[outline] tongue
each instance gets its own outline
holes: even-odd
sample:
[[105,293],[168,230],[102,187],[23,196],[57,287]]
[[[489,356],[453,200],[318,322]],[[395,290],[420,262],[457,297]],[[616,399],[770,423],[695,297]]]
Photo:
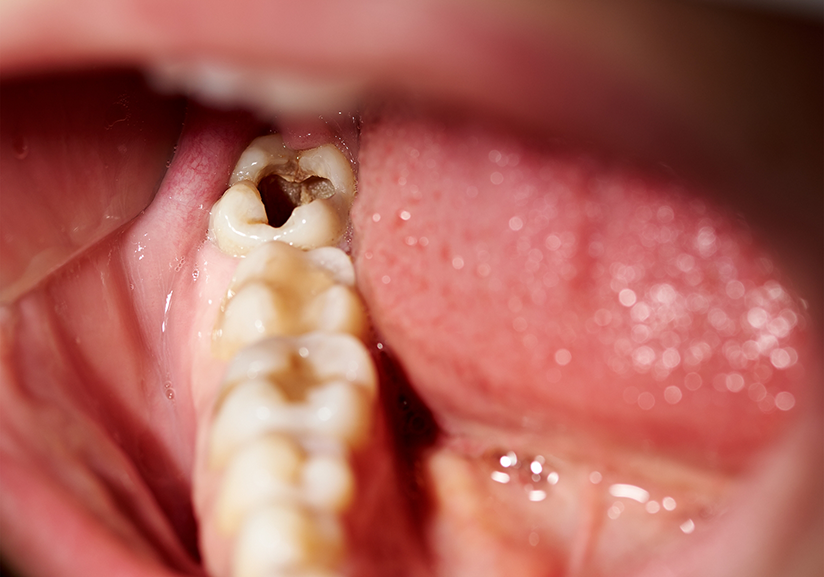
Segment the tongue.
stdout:
[[503,430],[547,434],[553,431],[586,430],[632,445],[677,452],[680,457],[714,460],[735,468],[770,436],[803,393],[798,387],[804,343],[802,311],[746,228],[707,201],[665,179],[553,145],[515,137],[492,126],[440,118],[408,109],[377,112],[363,122],[359,198],[354,214],[357,274],[376,326],[446,430],[457,434],[482,421]]

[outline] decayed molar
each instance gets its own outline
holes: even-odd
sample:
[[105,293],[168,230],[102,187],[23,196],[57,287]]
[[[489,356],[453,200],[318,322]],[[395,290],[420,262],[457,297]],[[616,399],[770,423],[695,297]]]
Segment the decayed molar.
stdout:
[[297,335],[318,330],[361,336],[365,331],[366,319],[362,303],[354,288],[354,272],[350,258],[339,249],[328,247],[305,252],[279,242],[268,242],[256,248],[238,266],[223,303],[213,333],[213,353],[220,358],[229,359],[244,346],[270,336]]
[[[230,187],[213,207],[210,219],[209,236],[223,252],[236,256],[244,256],[257,246],[269,241],[278,240],[303,249],[309,249],[338,244],[348,225],[349,212],[355,193],[355,180],[351,165],[340,151],[331,143],[305,151],[295,151],[284,145],[282,136],[275,134],[256,138],[241,156],[230,179]],[[283,226],[271,227],[259,189],[262,180],[271,176],[275,178],[283,197],[282,201],[294,208]]]
[[342,334],[315,333],[295,338],[273,338],[259,343],[239,356],[228,372],[217,407],[209,444],[209,464],[214,469],[223,468],[236,450],[244,444],[264,435],[275,433],[290,435],[307,441],[315,447],[334,447],[340,444],[352,448],[361,446],[371,426],[371,411],[378,381],[371,360],[364,346],[355,338]]

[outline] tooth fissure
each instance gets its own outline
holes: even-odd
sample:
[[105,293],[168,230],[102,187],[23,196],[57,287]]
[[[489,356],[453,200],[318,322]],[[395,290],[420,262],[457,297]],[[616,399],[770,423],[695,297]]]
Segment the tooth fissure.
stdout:
[[256,138],[241,156],[229,181],[230,187],[212,209],[209,235],[222,251],[235,256],[245,256],[255,247],[272,240],[279,240],[303,249],[308,249],[335,245],[340,241],[348,225],[349,211],[355,192],[355,180],[351,165],[342,153],[334,146],[329,144],[303,151],[296,151],[285,146],[281,135],[274,134]]
[[231,361],[213,405],[211,426],[205,432],[205,468],[218,484],[203,513],[220,539],[230,544],[231,559],[216,572],[237,577],[274,574],[334,574],[346,546],[339,517],[351,506],[356,484],[349,453],[365,445],[371,426],[378,382],[372,360],[362,341],[367,325],[364,307],[355,288],[355,274],[350,257],[335,246],[348,225],[348,213],[355,191],[354,175],[348,161],[332,144],[301,152],[288,149],[279,134],[256,138],[241,156],[230,179],[230,186],[211,211],[209,236],[223,252],[241,258],[223,300],[212,336],[213,355]]

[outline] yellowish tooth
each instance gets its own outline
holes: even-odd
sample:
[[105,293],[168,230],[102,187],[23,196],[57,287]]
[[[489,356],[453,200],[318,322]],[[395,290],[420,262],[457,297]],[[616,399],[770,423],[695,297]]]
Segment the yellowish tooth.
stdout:
[[329,516],[315,516],[298,506],[282,503],[267,506],[253,512],[245,520],[236,540],[233,558],[233,577],[270,577],[274,575],[303,575],[333,566],[339,558],[343,547],[342,531],[337,521]]
[[[350,257],[334,246],[344,234],[355,189],[354,175],[347,159],[332,144],[299,152],[289,149],[278,134],[258,138],[244,151],[232,175],[229,188],[211,210],[209,236],[223,252],[242,257],[224,299],[213,334],[213,354],[230,360],[206,442],[206,462],[218,481],[209,514],[218,537],[232,543],[232,577],[280,576],[333,577],[344,547],[339,515],[350,507],[355,493],[355,478],[348,454],[365,442],[371,427],[378,379],[370,355],[358,338],[367,333],[364,305],[355,289],[355,273]],[[257,185],[271,174],[295,207],[285,225],[271,228]]]
[[313,251],[305,252],[281,243],[267,243],[254,250],[238,267],[223,304],[212,336],[214,356],[229,359],[242,348],[268,336],[298,335],[317,330],[358,335],[365,334],[366,318],[362,302],[352,286],[354,275],[350,258],[340,250],[328,247],[320,255]]
[[215,469],[224,467],[233,454],[244,441],[251,441],[256,437],[272,430],[272,426],[267,426],[274,412],[282,411],[288,400],[282,391],[264,379],[255,379],[243,383],[231,389],[219,408],[210,432],[210,464]]
[[224,379],[224,387],[229,387],[242,381],[260,379],[276,379],[294,373],[302,376],[307,388],[317,383],[339,380],[344,380],[362,387],[373,396],[377,393],[377,375],[369,353],[359,340],[347,334],[331,334],[315,332],[292,338],[270,338],[243,349],[229,363]]
[[294,208],[286,223],[279,227],[270,227],[262,200],[256,186],[248,181],[241,181],[228,189],[211,210],[209,236],[223,252],[236,257],[246,255],[254,248],[266,242],[279,241],[304,249],[309,249],[336,244],[346,230],[349,207],[335,197],[314,200],[306,204]]
[[304,459],[303,452],[294,441],[281,435],[267,435],[257,439],[241,449],[231,460],[225,472],[216,505],[216,518],[219,529],[226,535],[233,535],[238,529],[243,519],[254,507],[269,502],[281,502],[295,499],[297,495],[297,485],[303,473],[302,466]]
[[[254,140],[241,156],[230,179],[230,187],[213,207],[210,219],[210,237],[222,251],[235,256],[243,256],[262,243],[276,240],[304,249],[335,245],[344,234],[348,221],[348,215],[355,193],[354,173],[348,161],[336,147],[330,144],[304,151],[295,151],[285,146],[281,135],[267,135]],[[270,227],[258,187],[262,179],[273,174],[288,182],[303,183],[289,195],[295,207],[287,222],[280,227]]]
[[228,393],[216,416],[212,430],[210,463],[216,468],[222,467],[239,447],[259,436],[269,433],[283,433],[299,437],[329,439],[354,447],[360,446],[364,441],[371,425],[372,398],[367,391],[350,383],[337,381],[321,385],[309,391],[305,401],[289,401],[278,385],[259,380],[242,383],[232,388]]
[[350,506],[354,495],[355,481],[351,466],[344,457],[332,455],[314,455],[307,460],[301,472],[301,481],[303,497],[307,503],[316,508],[337,513],[343,512]]
[[340,285],[333,285],[307,304],[305,311],[306,324],[313,330],[361,335],[365,333],[366,327],[366,318],[363,312],[363,306],[359,296],[350,288]]
[[245,180],[250,181],[257,185],[265,177],[271,174],[294,173],[297,168],[297,152],[286,146],[281,135],[275,134],[255,138],[241,155],[228,182],[232,185]]
[[358,339],[342,334],[315,333],[302,337],[290,339],[270,339],[256,345],[228,369],[222,401],[218,405],[211,432],[210,449],[210,463],[213,468],[223,468],[237,447],[267,433],[285,433],[302,439],[329,440],[351,447],[358,447],[363,443],[371,426],[373,401],[376,393],[377,379],[368,353]]
[[366,438],[371,425],[372,400],[366,391],[347,382],[333,381],[309,391],[307,408],[310,414],[305,423],[305,434],[312,436],[329,437],[342,440],[352,447],[360,447]]

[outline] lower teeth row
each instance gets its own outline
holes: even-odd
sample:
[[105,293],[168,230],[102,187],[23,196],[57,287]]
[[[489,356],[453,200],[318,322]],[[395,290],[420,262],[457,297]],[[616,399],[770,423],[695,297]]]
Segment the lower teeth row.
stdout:
[[[213,355],[230,361],[214,410],[201,457],[216,489],[194,489],[209,496],[196,504],[200,516],[232,552],[224,561],[204,546],[205,563],[217,576],[254,577],[278,574],[299,575],[335,575],[339,569],[345,548],[341,517],[350,507],[356,489],[350,453],[366,443],[371,427],[377,383],[374,365],[362,341],[368,327],[363,305],[354,287],[354,270],[350,259],[337,245],[348,226],[348,213],[354,194],[354,176],[346,158],[331,144],[300,153],[287,148],[278,134],[255,139],[240,158],[225,195],[213,206],[209,234],[213,242],[226,254],[242,256],[221,307],[213,335]],[[282,227],[270,227],[257,185],[270,174],[299,185],[291,188],[295,209]]]

